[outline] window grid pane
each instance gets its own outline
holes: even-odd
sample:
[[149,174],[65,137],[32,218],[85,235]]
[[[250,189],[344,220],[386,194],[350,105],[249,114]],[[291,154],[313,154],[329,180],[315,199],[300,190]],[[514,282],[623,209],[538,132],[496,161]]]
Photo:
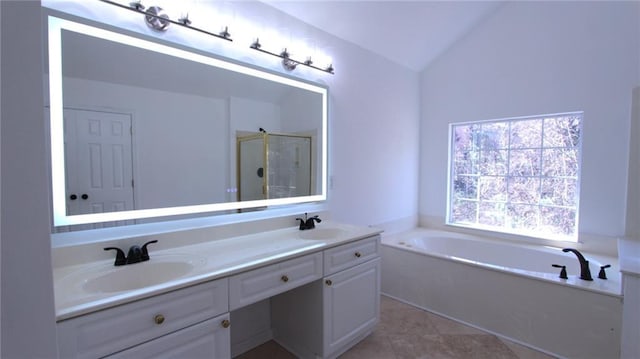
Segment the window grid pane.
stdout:
[[449,188],[449,211],[447,223],[463,225],[540,237],[568,240],[576,238],[578,213],[581,133],[582,113],[562,114],[451,125],[451,156],[452,160]]

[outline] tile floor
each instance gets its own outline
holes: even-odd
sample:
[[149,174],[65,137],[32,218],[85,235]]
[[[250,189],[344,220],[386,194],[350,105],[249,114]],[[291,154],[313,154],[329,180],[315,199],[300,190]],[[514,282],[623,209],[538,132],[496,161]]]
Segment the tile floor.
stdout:
[[[381,320],[373,333],[341,356],[340,359],[407,359],[411,358],[464,359],[468,358],[479,359],[483,358],[492,359],[545,359],[554,358],[545,354],[497,337],[496,336],[416,308],[382,295],[381,300]],[[237,359],[289,359],[296,357],[275,342],[271,341],[235,358]]]

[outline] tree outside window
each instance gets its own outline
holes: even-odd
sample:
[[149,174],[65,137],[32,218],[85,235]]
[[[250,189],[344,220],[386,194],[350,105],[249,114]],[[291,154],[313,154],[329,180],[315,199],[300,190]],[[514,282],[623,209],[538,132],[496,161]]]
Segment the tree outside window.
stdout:
[[449,201],[447,223],[457,225],[551,239],[577,240],[580,176],[581,133],[583,112],[568,113],[468,123],[450,124],[450,152]]

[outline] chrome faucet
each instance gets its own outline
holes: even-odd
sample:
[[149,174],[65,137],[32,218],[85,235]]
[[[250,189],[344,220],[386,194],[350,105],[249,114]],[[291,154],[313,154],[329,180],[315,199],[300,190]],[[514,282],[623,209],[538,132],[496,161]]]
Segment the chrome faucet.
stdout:
[[306,212],[303,220],[303,218],[295,218],[300,222],[299,225],[299,229],[302,230],[312,229],[315,228],[315,222],[319,223],[322,221],[321,220],[318,215],[317,215],[310,217],[307,216]]
[[583,255],[577,250],[572,248],[565,248],[561,250],[564,252],[573,252],[577,257],[580,263],[580,279],[584,280],[591,281],[593,280],[591,274],[589,266],[589,261],[587,261]]

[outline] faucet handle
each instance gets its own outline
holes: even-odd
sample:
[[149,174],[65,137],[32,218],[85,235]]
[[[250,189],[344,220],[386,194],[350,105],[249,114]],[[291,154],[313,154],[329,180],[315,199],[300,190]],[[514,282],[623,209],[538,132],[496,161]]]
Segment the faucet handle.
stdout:
[[600,270],[598,276],[599,279],[604,279],[606,280],[607,278],[606,274],[605,269],[611,267],[611,265],[610,264],[606,264],[608,265],[600,266]]
[[114,250],[117,252],[116,257],[114,264],[114,266],[119,266],[124,265],[127,263],[126,258],[124,252],[120,248],[114,247],[107,247],[103,249],[106,251],[110,250]]
[[141,248],[141,261],[148,261],[150,258],[148,252],[147,247],[150,243],[151,244],[159,242],[156,240],[151,240],[153,241],[146,242]]
[[564,279],[568,279],[567,273],[566,270],[566,266],[557,264],[552,264],[552,267],[558,268],[562,268],[561,269],[560,273],[559,278]]

